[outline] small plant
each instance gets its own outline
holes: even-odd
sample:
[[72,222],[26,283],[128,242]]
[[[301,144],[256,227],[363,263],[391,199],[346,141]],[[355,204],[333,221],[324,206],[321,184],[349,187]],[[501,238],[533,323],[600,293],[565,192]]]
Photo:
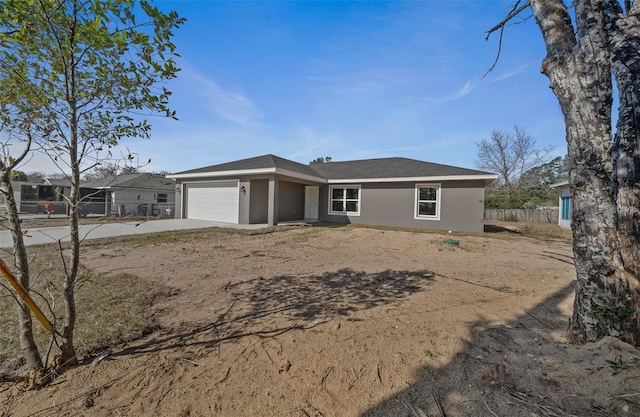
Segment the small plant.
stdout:
[[436,356],[436,352],[429,350],[431,349],[425,348],[423,351],[424,355],[428,357],[433,358]]
[[516,214],[512,213],[506,213],[502,220],[506,222],[516,222],[518,221],[518,217]]
[[619,324],[635,315],[636,309],[628,305],[630,301],[626,300],[615,300],[609,297],[603,297],[602,304],[595,308],[596,315],[606,321],[607,325],[611,327],[615,324]]
[[618,355],[615,360],[609,360],[605,361],[609,364],[610,367],[613,371],[613,375],[617,375],[619,373],[623,370],[627,369],[630,367],[626,364],[625,364],[621,356],[619,355]]

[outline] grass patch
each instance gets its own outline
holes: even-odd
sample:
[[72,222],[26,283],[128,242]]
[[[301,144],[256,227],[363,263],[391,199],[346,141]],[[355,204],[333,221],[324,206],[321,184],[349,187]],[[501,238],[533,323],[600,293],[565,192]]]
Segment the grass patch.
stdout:
[[[126,274],[106,277],[94,276],[76,287],[76,296],[77,318],[74,339],[76,350],[80,356],[124,342],[140,338],[156,328],[157,324],[151,314],[151,306],[159,297],[171,295],[174,290],[166,286]],[[30,248],[32,283],[32,296],[48,318],[53,321],[53,315],[46,304],[51,302],[49,293],[54,296],[56,316],[61,320],[63,316],[63,301],[61,297],[63,272],[59,254],[55,245],[49,245]],[[14,372],[23,362],[18,336],[16,302],[7,288],[0,288],[0,325],[2,329],[0,336],[0,375]],[[34,319],[33,329],[36,342],[44,359],[51,340],[49,334],[44,331],[38,322]],[[11,267],[11,258],[8,253],[2,253],[2,258]],[[55,346],[51,354],[57,354],[58,350]],[[88,275],[91,271],[80,271]]]

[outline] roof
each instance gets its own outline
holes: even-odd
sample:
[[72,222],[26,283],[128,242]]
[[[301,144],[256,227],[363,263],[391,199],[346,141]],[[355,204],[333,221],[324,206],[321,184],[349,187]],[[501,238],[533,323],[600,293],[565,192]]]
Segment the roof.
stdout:
[[81,182],[81,188],[108,189],[121,189],[125,188],[134,189],[162,190],[173,191],[175,184],[173,180],[165,178],[163,175],[150,173],[136,173],[132,174],[123,174],[116,176],[108,176],[104,178],[96,180]]
[[407,158],[397,157],[392,158],[386,158],[312,164],[311,167],[323,177],[329,179],[370,179],[393,178],[436,177],[461,176],[481,176],[492,175],[485,172],[452,166],[426,162]]
[[311,166],[302,164],[283,158],[270,154],[254,157],[236,161],[185,171],[174,174],[175,175],[198,173],[204,173],[230,171],[237,171],[256,170],[277,168],[302,174],[313,176],[317,176],[319,174],[311,168]]
[[481,171],[399,157],[336,162],[318,163],[305,165],[269,154],[261,156],[190,170],[176,173],[166,176],[170,178],[200,178],[212,176],[224,176],[275,173],[327,183],[350,181],[370,182],[389,181],[394,180],[398,181],[434,179],[448,180],[461,179],[482,179],[488,184],[498,177],[494,174]]

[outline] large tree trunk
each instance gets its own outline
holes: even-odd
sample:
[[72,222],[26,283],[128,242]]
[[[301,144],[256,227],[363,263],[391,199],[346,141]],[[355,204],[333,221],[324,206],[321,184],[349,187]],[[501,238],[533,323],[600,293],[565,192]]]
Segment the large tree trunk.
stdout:
[[640,302],[639,276],[640,272],[640,93],[640,8],[634,3],[630,16],[624,16],[619,3],[614,0],[605,0],[605,25],[610,43],[612,68],[616,80],[620,98],[618,118],[612,153],[613,159],[613,173],[616,207],[616,217],[619,240],[619,247],[622,269],[619,273],[621,279],[622,290],[628,292],[625,296],[624,312],[627,318],[621,322],[622,330],[630,334],[629,339],[633,338],[636,344],[640,343],[640,315],[638,309]]
[[[637,310],[640,306],[640,295],[638,291],[638,192],[637,188],[638,158],[637,149],[629,145],[637,142],[638,132],[621,134],[619,128],[629,122],[619,122],[615,145],[612,149],[611,110],[613,93],[611,81],[612,63],[617,76],[616,66],[629,61],[629,49],[621,43],[617,51],[611,39],[611,18],[604,17],[620,4],[613,0],[578,0],[574,2],[576,12],[577,38],[567,10],[562,0],[531,0],[530,4],[546,44],[547,56],[543,62],[542,71],[551,80],[551,87],[558,98],[565,118],[572,197],[572,226],[574,238],[574,255],[577,277],[577,285],[571,329],[580,340],[593,341],[607,335],[616,336],[636,345],[640,342],[640,331]],[[638,111],[638,92],[621,101],[620,119],[631,120],[627,115]],[[629,82],[629,87],[637,88],[636,79]],[[636,112],[634,121],[636,129],[638,120]],[[637,59],[637,49],[631,54]]]
[[[30,289],[30,278],[28,258],[23,239],[18,212],[12,187],[10,177],[10,170],[3,170],[0,174],[0,192],[4,198],[8,220],[10,225],[13,243],[14,255],[14,263],[16,268],[19,281],[23,288],[28,292]],[[17,312],[19,329],[19,338],[22,352],[26,361],[26,365],[30,368],[42,368],[43,365],[41,357],[33,336],[33,328],[32,317],[29,309],[25,302],[21,299],[17,297],[18,308]]]

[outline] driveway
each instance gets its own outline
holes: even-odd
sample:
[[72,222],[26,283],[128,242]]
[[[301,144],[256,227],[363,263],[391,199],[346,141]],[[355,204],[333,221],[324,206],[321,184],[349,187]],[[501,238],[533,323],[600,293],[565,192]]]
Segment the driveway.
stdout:
[[[265,224],[240,225],[199,220],[183,219],[162,219],[164,220],[132,221],[119,223],[89,224],[80,226],[80,239],[93,239],[142,234],[192,229],[216,227],[250,229],[265,228]],[[53,243],[59,241],[69,241],[69,226],[60,226],[58,227],[37,228],[27,229],[24,240],[26,245],[33,245]],[[4,248],[13,246],[9,230],[1,230],[0,235],[0,247]]]

